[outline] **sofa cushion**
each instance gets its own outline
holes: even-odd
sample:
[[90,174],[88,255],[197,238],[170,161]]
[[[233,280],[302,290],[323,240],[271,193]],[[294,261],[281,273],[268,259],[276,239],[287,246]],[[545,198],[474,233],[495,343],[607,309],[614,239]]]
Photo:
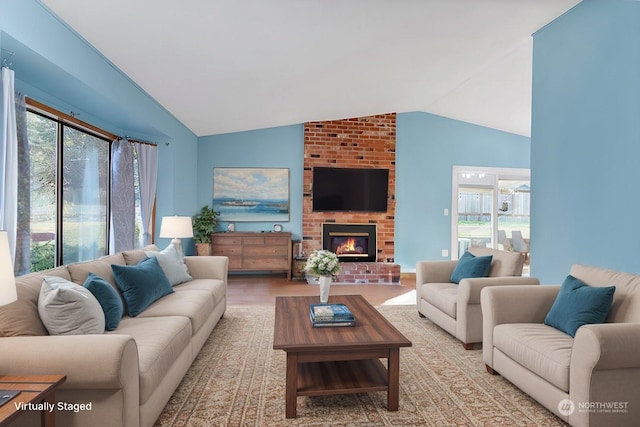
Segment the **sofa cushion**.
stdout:
[[166,295],[174,292],[167,278],[155,257],[143,259],[140,263],[132,266],[120,265],[112,265],[112,269],[116,284],[120,290],[125,301],[126,312],[129,316],[134,317],[138,315],[152,303]]
[[124,313],[124,307],[121,298],[113,287],[104,279],[97,275],[90,273],[84,283],[83,286],[89,290],[97,299],[104,313],[105,319],[105,329],[109,331],[116,329]]
[[144,259],[148,257],[145,252],[148,251],[159,251],[159,248],[154,244],[152,244],[140,249],[135,249],[121,252],[126,264],[127,265],[133,265],[137,264]]
[[95,260],[75,263],[71,264],[67,266],[72,281],[78,285],[82,285],[89,273],[93,273],[105,279],[115,287],[115,281],[112,272],[111,265],[115,264],[120,265],[126,265],[122,253],[119,253],[102,257]]
[[640,323],[640,275],[622,272],[598,267],[574,264],[571,269],[570,274],[590,286],[604,286],[615,285],[616,288],[611,309],[607,317],[607,322],[616,323],[627,323],[631,322],[636,323]]
[[524,258],[521,253],[501,250],[477,246],[471,246],[468,251],[476,256],[483,256],[492,255],[493,257],[490,270],[488,276],[491,277],[516,276],[521,276],[524,264]]
[[0,337],[23,336],[43,336],[48,334],[45,327],[42,322],[38,313],[38,301],[40,290],[44,275],[37,273],[24,275],[16,278],[17,297],[17,301],[4,306],[0,306]]
[[213,300],[207,291],[200,291],[194,290],[187,292],[175,292],[153,303],[138,316],[141,317],[153,317],[182,316],[190,319],[193,334],[197,333],[204,324],[213,311],[215,306]]
[[569,392],[569,376],[571,355],[574,339],[552,327],[542,324],[501,324],[494,327],[493,340],[494,347],[527,369],[546,380],[565,392]]
[[50,335],[66,335],[99,334],[105,333],[105,320],[103,311],[98,301],[88,289],[62,278],[51,276],[44,276],[38,302],[38,311],[42,321]]
[[421,292],[422,298],[452,318],[456,318],[458,286],[451,283],[430,283],[421,285]]
[[467,251],[463,255],[458,261],[451,276],[451,282],[455,283],[459,283],[462,279],[466,278],[487,277],[491,267],[492,255],[484,256],[476,256]]
[[[108,333],[129,335],[134,339],[138,352],[138,358],[140,381],[140,405],[144,404],[158,387],[169,370],[178,368],[175,365],[177,360],[186,349],[190,349],[190,342],[192,334],[191,325],[187,318],[178,316],[149,318],[138,317],[134,318],[125,316],[116,330]],[[191,355],[183,368],[186,372],[191,361]]]
[[170,244],[163,250],[159,252],[157,251],[145,251],[145,254],[149,257],[156,257],[161,267],[172,286],[178,285],[178,284],[192,280],[192,278],[189,274],[183,258],[178,252],[173,244]]
[[[0,337],[21,336],[43,336],[48,334],[46,329],[40,318],[38,311],[38,302],[40,290],[44,275],[43,273],[32,273],[16,277],[17,301],[7,305],[0,307]],[[59,267],[46,271],[46,275],[60,277],[69,280],[70,278],[66,267]]]
[[185,291],[186,292],[194,290],[201,291],[205,291],[211,295],[214,305],[216,305],[225,298],[227,286],[223,280],[215,279],[194,279],[194,280],[187,282],[181,284],[173,287],[174,291],[177,293]]
[[578,279],[570,275],[564,281],[556,298],[550,310],[544,320],[544,324],[554,327],[574,337],[578,328],[586,324],[603,323],[607,316],[611,307],[615,290],[615,286],[598,287],[592,287],[587,285]]

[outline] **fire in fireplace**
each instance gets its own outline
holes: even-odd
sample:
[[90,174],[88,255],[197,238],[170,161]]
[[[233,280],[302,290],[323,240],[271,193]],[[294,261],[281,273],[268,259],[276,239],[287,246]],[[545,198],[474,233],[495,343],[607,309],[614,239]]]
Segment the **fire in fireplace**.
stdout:
[[351,235],[343,236],[342,233],[328,233],[331,241],[330,246],[331,250],[337,254],[337,255],[348,256],[368,254],[368,235],[360,236],[355,236]]
[[343,224],[327,223],[323,225],[323,248],[336,253],[341,261],[376,261],[376,228],[375,224]]

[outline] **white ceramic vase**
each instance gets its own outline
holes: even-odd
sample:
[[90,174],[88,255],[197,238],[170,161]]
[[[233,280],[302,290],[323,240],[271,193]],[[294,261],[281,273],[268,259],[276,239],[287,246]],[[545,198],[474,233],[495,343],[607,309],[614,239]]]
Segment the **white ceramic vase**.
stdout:
[[330,288],[332,280],[332,276],[320,276],[318,280],[319,287],[320,291],[320,302],[323,303],[327,303],[329,298]]

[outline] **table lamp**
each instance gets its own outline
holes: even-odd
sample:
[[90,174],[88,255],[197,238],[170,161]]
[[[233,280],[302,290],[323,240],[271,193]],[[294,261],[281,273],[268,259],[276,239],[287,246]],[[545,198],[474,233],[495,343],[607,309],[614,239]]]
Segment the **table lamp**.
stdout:
[[162,218],[160,233],[160,238],[172,238],[171,242],[178,252],[180,256],[184,256],[181,245],[180,238],[193,238],[193,229],[191,219],[189,216],[167,216]]
[[2,306],[13,302],[17,300],[17,294],[12,259],[9,246],[7,231],[0,231],[0,306]]

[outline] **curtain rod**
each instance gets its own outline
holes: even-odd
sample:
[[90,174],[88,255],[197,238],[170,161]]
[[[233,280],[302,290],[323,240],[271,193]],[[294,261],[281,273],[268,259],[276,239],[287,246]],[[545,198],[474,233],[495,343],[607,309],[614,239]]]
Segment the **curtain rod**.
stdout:
[[34,108],[55,116],[67,122],[84,128],[103,136],[104,137],[112,140],[118,138],[119,136],[105,130],[97,127],[78,119],[71,114],[66,114],[47,105],[39,102],[29,97],[26,97],[26,104]]
[[158,143],[157,143],[150,141],[142,140],[134,138],[131,138],[128,136],[127,135],[124,139],[134,143],[146,144],[147,145],[158,146]]
[[119,139],[126,139],[131,142],[157,146],[159,145],[155,142],[136,139],[132,139],[128,136],[124,137],[124,138],[80,120],[75,117],[71,114],[67,114],[27,97],[25,102],[32,107],[54,115],[65,120],[66,121],[90,130],[112,140]]

